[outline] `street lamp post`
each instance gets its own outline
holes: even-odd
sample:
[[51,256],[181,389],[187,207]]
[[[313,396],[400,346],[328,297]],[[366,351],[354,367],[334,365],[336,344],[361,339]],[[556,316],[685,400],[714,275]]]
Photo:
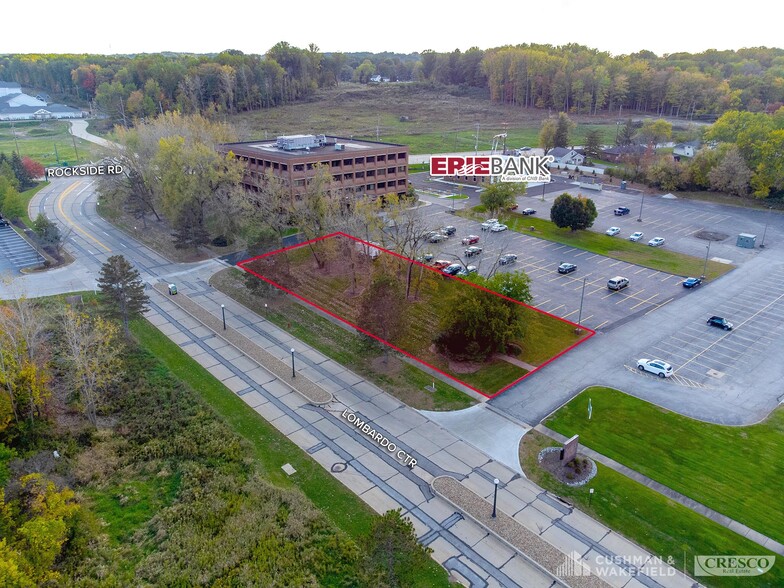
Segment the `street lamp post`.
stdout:
[[497,493],[498,487],[500,480],[496,478],[494,480],[494,496],[493,505],[492,518],[496,518]]
[[226,330],[226,324],[225,309],[225,305],[223,304],[221,304],[222,315],[223,321],[223,330]]
[[592,497],[594,493],[594,488],[590,488],[589,491],[589,508],[591,505],[592,501]]
[[578,317],[578,326],[581,325],[581,317],[583,308],[584,294],[586,285],[587,277],[585,277],[583,281],[583,282],[580,305]]
[[619,130],[621,122],[619,119],[617,122],[616,120],[616,130],[615,143],[617,146],[618,142],[618,138]]
[[766,222],[765,227],[763,233],[762,240],[760,246],[760,248],[765,248],[765,239],[769,222],[772,206],[768,206],[768,213],[766,216]]
[[543,203],[545,199],[545,184],[543,181],[542,186],[542,192],[541,199]]
[[641,204],[639,215],[637,221],[637,222],[641,222],[642,220],[642,212],[644,203],[644,199],[645,193],[643,192],[642,191]]
[[710,242],[709,240],[707,247],[706,255],[705,257],[703,270],[701,278],[705,280],[706,274],[707,264],[710,251],[711,240]]
[[291,352],[292,372],[292,378],[294,378],[296,377],[294,360],[294,355],[295,351],[292,347],[290,351]]

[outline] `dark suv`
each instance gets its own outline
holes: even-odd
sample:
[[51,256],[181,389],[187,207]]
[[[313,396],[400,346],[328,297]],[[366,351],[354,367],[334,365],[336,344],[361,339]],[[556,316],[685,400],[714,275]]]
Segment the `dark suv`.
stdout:
[[732,330],[733,324],[727,321],[725,318],[717,316],[711,316],[707,321],[707,325],[713,326],[724,329],[726,331]]
[[614,215],[618,216],[622,216],[630,213],[630,209],[627,207],[619,207],[614,210]]

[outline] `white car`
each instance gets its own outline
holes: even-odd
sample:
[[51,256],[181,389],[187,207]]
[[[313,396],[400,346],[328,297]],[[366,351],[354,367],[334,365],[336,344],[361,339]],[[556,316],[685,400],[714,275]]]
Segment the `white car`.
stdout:
[[633,233],[628,237],[629,242],[630,241],[636,242],[638,241],[644,236],[643,232],[638,231]]
[[610,236],[614,236],[619,234],[622,230],[618,227],[610,227],[610,228],[606,230],[606,235]]
[[491,232],[500,232],[508,230],[508,226],[504,224],[497,224],[493,226],[490,229]]
[[637,361],[637,368],[641,371],[647,371],[656,375],[661,378],[670,377],[673,373],[673,369],[671,365],[661,360],[642,358]]
[[665,239],[660,237],[657,237],[652,239],[648,242],[649,247],[650,246],[656,247],[664,245]]
[[496,225],[499,224],[499,219],[493,218],[494,219],[489,219],[481,224],[481,228],[482,230],[486,230],[490,229]]

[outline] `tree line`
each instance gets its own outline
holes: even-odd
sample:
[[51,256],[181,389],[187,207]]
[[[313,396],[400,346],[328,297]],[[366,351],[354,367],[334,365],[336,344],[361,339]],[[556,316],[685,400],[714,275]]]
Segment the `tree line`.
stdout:
[[213,55],[167,53],[124,56],[36,54],[0,56],[0,78],[84,104],[92,103],[116,122],[129,126],[136,120],[175,109],[183,113],[231,113],[268,108],[310,97],[318,89],[349,81],[368,82],[374,74],[393,81],[427,82],[485,89],[492,100],[526,108],[544,108],[581,114],[634,111],[689,118],[717,115],[731,109],[771,113],[784,104],[784,50],[764,47],[659,56],[647,51],[618,56],[577,44],[559,45],[528,44],[442,53],[428,50],[408,55],[389,53],[324,53],[314,44],[302,49],[280,41],[261,56],[230,49]]

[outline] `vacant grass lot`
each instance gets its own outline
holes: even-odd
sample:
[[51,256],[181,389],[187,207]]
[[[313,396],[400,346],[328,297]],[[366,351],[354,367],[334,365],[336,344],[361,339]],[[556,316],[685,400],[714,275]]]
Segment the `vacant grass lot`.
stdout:
[[0,152],[9,155],[17,150],[17,142],[21,156],[28,156],[46,166],[58,165],[58,156],[60,164],[66,162],[70,165],[87,162],[98,158],[99,147],[89,142],[76,138],[76,151],[74,147],[74,138],[68,131],[70,124],[65,121],[22,121],[15,122],[12,129],[11,123],[6,122],[0,123]]
[[[560,243],[616,259],[680,276],[699,276],[703,274],[704,258],[699,258],[668,250],[666,246],[657,248],[649,247],[646,240],[634,243],[622,238],[613,237],[587,230],[573,231],[567,228],[560,229],[550,221],[530,216],[524,216],[518,213],[507,213],[500,216],[510,229],[523,233],[531,234],[535,237]],[[735,268],[733,265],[720,263],[708,260],[706,275],[709,280],[715,279]],[[457,213],[470,218],[483,218],[471,211],[461,211]],[[534,233],[530,232],[530,227],[534,227]]]
[[[667,486],[780,542],[784,542],[784,502],[781,495],[784,478],[784,411],[778,409],[762,424],[744,427],[730,427],[704,423],[668,411],[613,389],[590,387],[545,421],[547,426],[567,436],[579,433],[583,444]],[[592,399],[593,417],[590,422],[586,418],[588,397]]]
[[[324,268],[317,268],[308,245],[247,263],[248,268],[351,323],[361,326],[361,294],[369,284],[374,271],[383,271],[388,275],[396,275],[404,285],[409,264],[386,253],[374,261],[355,253],[353,241],[337,236],[312,245],[322,250],[319,254],[325,261]],[[489,396],[528,373],[524,368],[501,361],[488,362],[465,378],[465,373],[433,348],[433,337],[442,330],[441,318],[452,312],[451,303],[455,296],[471,295],[473,286],[420,266],[414,266],[411,293],[401,317],[403,323],[399,334],[387,338],[391,344]],[[518,358],[529,364],[539,365],[580,340],[572,325],[519,304],[516,308],[526,326],[526,333],[518,343],[521,351]]]
[[[431,376],[414,366],[401,361],[392,354],[386,367],[382,364],[383,350],[377,345],[370,345],[357,334],[324,318],[314,311],[286,297],[263,297],[252,293],[245,287],[246,273],[232,268],[223,270],[212,277],[210,283],[218,289],[332,359],[366,378],[411,407],[426,410],[457,410],[474,405],[474,400],[462,392],[442,382],[437,383],[435,394],[424,391],[424,387],[431,384],[433,380]],[[263,307],[268,302],[268,308]]]
[[[674,566],[690,575],[694,572],[694,556],[710,554],[771,554],[753,542],[611,469],[597,463],[597,476],[584,487],[573,488],[563,485],[537,464],[537,456],[541,448],[558,445],[555,441],[533,430],[523,437],[520,447],[521,464],[527,476],[540,486],[568,500],[587,513],[666,561],[672,561]],[[757,578],[700,577],[700,583],[710,586],[742,588],[748,586],[775,588],[784,585],[784,569],[779,558],[772,570]],[[599,414],[594,393],[594,421]],[[635,424],[630,430],[640,432],[639,425]],[[594,488],[593,498],[589,499],[589,488]],[[582,443],[584,430],[579,430]]]

